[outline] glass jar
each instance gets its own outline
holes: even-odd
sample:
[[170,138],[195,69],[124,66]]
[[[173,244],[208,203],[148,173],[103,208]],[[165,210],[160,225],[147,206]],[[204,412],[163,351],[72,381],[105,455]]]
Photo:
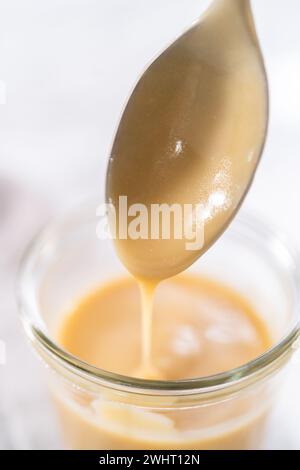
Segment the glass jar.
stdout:
[[275,345],[259,357],[241,367],[217,375],[190,380],[162,381],[143,380],[119,375],[93,367],[62,349],[56,341],[57,327],[62,317],[80,298],[99,285],[127,272],[117,258],[110,240],[99,240],[96,235],[98,221],[96,217],[97,202],[91,201],[61,217],[42,232],[29,248],[21,266],[18,289],[21,317],[27,336],[48,369],[50,387],[60,420],[66,448],[79,449],[257,449],[263,447],[267,419],[281,384],[285,379],[285,366],[299,345],[299,292],[300,272],[298,255],[280,236],[251,215],[239,215],[221,238],[190,270],[223,282],[247,298],[269,327]]

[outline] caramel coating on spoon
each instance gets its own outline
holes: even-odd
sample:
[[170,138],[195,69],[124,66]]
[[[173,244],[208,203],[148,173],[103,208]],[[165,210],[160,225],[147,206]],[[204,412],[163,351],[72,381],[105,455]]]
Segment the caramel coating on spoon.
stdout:
[[116,239],[116,247],[119,257],[132,274],[141,279],[164,279],[182,271],[192,264],[222,233],[237,210],[250,185],[262,151],[266,133],[268,113],[268,97],[266,76],[248,0],[216,0],[201,20],[179,38],[150,65],[137,84],[125,108],[114,142],[107,174],[106,196],[108,201],[113,203],[118,211],[119,196],[128,196],[128,205],[138,203],[150,208],[151,204],[203,204],[204,245],[200,250],[186,250],[187,241],[184,237],[180,240]]

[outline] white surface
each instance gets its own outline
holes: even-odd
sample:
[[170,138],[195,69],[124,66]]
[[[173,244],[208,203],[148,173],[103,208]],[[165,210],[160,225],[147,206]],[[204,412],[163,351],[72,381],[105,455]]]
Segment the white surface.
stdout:
[[[42,448],[56,446],[58,441],[51,410],[48,406],[37,362],[25,344],[16,316],[13,291],[13,282],[19,254],[36,228],[47,215],[91,192],[103,191],[104,171],[113,133],[128,93],[147,63],[197,17],[210,1],[203,0],[19,0],[0,0],[0,106],[0,333],[0,339],[6,342],[7,365],[0,366],[0,448]],[[271,118],[269,138],[256,180],[245,204],[300,241],[300,226],[298,204],[300,192],[299,182],[300,162],[299,156],[300,102],[300,4],[298,0],[253,0],[259,33],[264,51],[271,84]],[[268,446],[278,448],[300,448],[299,364],[294,366],[275,417]]]

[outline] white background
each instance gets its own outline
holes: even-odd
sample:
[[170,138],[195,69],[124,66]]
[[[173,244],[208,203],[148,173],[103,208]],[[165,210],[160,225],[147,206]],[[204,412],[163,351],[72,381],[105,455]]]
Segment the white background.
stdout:
[[[197,17],[210,2],[203,0],[0,0],[0,339],[6,342],[6,365],[0,365],[0,448],[42,448],[56,446],[58,441],[53,415],[47,405],[46,394],[37,362],[25,344],[16,316],[13,291],[14,276],[21,251],[41,222],[51,214],[92,192],[102,194],[106,163],[112,139],[122,108],[130,90],[147,63]],[[298,203],[300,192],[299,176],[300,172],[300,0],[252,0],[270,81],[271,97],[271,118],[268,142],[256,179],[245,205],[286,232],[300,245],[300,221]],[[267,446],[278,448],[300,448],[300,407],[298,398],[300,389],[300,364],[294,363],[290,380],[286,385]]]

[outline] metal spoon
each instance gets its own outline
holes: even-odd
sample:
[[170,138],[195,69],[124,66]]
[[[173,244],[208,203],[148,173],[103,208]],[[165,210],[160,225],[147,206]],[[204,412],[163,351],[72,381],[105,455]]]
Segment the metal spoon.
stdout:
[[268,124],[268,88],[264,65],[258,42],[249,0],[215,0],[204,16],[162,53],[143,74],[130,97],[117,130],[108,167],[106,193],[107,201],[113,203],[119,213],[119,196],[127,195],[129,205],[137,203],[145,205],[150,210],[151,204],[199,204],[203,206],[204,244],[200,249],[187,250],[187,238],[167,240],[139,239],[116,239],[117,251],[124,264],[135,276],[143,278],[166,278],[179,272],[191,265],[223,232],[237,211],[251,184],[263,149]]

